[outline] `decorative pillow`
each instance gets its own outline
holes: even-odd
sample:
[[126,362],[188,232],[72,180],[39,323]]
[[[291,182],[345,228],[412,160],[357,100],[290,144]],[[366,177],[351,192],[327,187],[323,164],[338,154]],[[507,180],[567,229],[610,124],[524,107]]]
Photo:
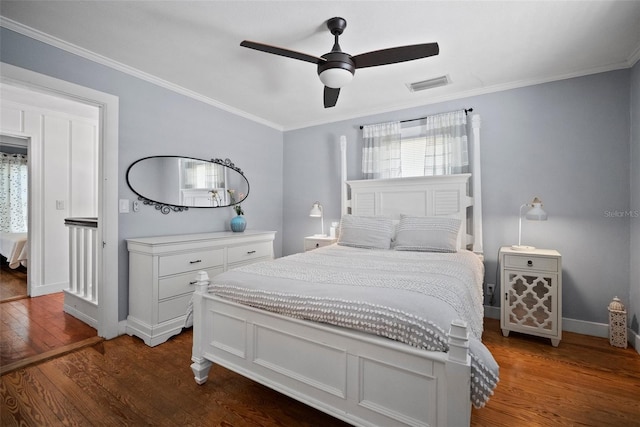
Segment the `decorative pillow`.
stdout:
[[461,220],[457,218],[437,217],[413,217],[402,215],[398,226],[395,241],[395,249],[403,251],[455,252],[458,250],[458,236],[461,224]]
[[372,249],[389,249],[393,232],[393,226],[392,222],[389,218],[379,217],[368,217],[349,215],[343,215],[340,226],[340,231],[338,245]]

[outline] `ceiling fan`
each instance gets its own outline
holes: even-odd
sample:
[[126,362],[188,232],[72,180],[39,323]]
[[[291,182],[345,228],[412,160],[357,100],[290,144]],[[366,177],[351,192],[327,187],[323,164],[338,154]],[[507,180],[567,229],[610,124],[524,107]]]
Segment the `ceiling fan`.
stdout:
[[327,27],[334,36],[334,44],[331,51],[319,57],[287,49],[256,42],[245,40],[241,42],[241,46],[316,64],[319,77],[324,86],[324,107],[328,108],[336,105],[340,89],[351,81],[356,69],[398,63],[433,56],[439,54],[439,47],[437,43],[429,43],[403,46],[368,52],[353,56],[341,50],[338,40],[346,27],[346,19],[335,17],[327,20]]

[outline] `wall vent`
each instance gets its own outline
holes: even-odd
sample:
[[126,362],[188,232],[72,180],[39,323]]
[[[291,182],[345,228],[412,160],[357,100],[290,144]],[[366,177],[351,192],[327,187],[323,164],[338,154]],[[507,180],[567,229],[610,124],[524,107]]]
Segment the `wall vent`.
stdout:
[[441,86],[445,86],[451,82],[448,75],[442,76],[426,80],[412,83],[407,83],[406,85],[411,92],[421,91],[424,90]]

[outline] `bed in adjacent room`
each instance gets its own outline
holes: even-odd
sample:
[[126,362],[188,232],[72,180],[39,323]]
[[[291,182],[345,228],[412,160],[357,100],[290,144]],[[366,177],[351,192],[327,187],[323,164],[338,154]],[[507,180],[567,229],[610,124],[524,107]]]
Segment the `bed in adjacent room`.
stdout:
[[10,268],[15,269],[22,265],[22,266],[27,267],[28,255],[27,243],[28,233],[8,233],[2,232],[0,235],[0,254],[7,259],[7,262]]

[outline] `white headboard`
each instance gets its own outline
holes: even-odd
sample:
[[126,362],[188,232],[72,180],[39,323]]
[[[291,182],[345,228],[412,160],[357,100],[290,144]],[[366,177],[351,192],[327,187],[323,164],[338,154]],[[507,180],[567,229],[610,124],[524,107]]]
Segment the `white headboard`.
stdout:
[[481,210],[479,133],[480,121],[478,114],[472,117],[473,132],[472,173],[441,176],[346,181],[346,137],[341,136],[342,166],[342,214],[350,214],[362,216],[384,216],[399,220],[401,214],[416,216],[443,216],[460,218],[462,225],[459,246],[482,254],[482,217]]
[[471,247],[474,241],[467,215],[468,208],[473,207],[473,200],[468,195],[468,185],[471,174],[460,174],[458,175],[367,180],[347,181],[351,194],[351,198],[348,202],[348,213],[360,216],[383,216],[393,219],[399,220],[401,214],[416,216],[439,216],[454,217],[461,220],[461,238],[458,244],[459,248],[464,249]]

